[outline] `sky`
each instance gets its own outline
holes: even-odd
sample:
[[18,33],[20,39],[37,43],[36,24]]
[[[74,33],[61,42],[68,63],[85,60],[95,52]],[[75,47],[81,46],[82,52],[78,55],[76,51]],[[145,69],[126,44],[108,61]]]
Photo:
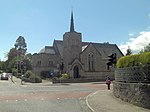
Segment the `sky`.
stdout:
[[137,53],[147,45],[150,43],[150,0],[0,0],[0,60],[5,60],[8,58],[5,58],[10,49],[14,47],[15,42],[19,36],[23,36],[25,38],[27,45],[27,53],[38,53],[45,46],[52,46],[54,40],[62,40],[64,33],[69,31],[70,23],[71,10],[73,10],[74,16],[75,31],[82,33],[82,41],[88,42],[92,42],[101,43],[108,42],[112,44],[117,44],[121,51],[125,54],[129,46],[133,53]]

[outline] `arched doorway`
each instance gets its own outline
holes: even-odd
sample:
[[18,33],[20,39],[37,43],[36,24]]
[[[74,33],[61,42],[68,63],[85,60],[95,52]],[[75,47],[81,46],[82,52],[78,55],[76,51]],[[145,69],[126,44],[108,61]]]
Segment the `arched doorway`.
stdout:
[[77,65],[75,67],[74,65],[73,74],[74,78],[79,78],[79,69]]

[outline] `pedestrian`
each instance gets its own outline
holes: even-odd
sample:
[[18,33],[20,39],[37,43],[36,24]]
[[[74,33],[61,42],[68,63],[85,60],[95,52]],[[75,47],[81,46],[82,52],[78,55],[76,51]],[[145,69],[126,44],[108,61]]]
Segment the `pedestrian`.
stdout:
[[106,82],[107,87],[108,85],[108,90],[110,90],[110,86],[111,82],[110,77],[107,77]]

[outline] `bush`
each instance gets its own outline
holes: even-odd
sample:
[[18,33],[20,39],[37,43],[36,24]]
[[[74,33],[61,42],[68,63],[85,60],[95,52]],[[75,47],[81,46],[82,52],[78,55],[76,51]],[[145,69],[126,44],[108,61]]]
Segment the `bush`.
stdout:
[[53,76],[52,81],[56,81],[60,79],[58,77],[54,77]]
[[32,71],[28,71],[25,73],[25,77],[28,78],[33,75],[34,75]]
[[142,65],[149,65],[150,63],[150,52],[144,52],[146,53],[142,53],[140,56],[140,61]]
[[44,79],[49,78],[50,71],[42,71],[41,74],[41,78]]
[[32,75],[28,78],[34,83],[41,83],[42,81],[43,80],[39,77],[41,76],[36,75]]
[[117,68],[122,68],[136,66],[140,66],[149,65],[150,63],[150,52],[146,52],[146,53],[131,55],[125,56],[120,58],[117,62]]
[[69,79],[70,77],[70,75],[68,74],[61,74],[63,75],[59,78],[62,80],[63,79]]
[[31,71],[27,71],[25,74],[26,80],[29,82],[37,83],[41,83],[42,81],[41,77],[39,75],[35,74]]

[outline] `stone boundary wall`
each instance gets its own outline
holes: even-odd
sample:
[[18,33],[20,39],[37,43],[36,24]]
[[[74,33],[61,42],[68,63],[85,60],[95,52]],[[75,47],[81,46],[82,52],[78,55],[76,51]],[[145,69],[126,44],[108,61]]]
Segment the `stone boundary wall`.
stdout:
[[101,80],[99,79],[86,79],[82,78],[79,78],[75,79],[70,79],[56,80],[52,80],[53,83],[79,83],[92,82],[99,82]]
[[113,92],[116,97],[122,99],[124,101],[126,101],[138,106],[139,106],[150,109],[150,84],[144,83],[130,83],[118,82],[114,81],[113,84]]
[[109,76],[111,80],[114,80],[114,71],[101,71],[99,72],[85,72],[84,75],[83,74],[80,78],[76,78],[62,79],[63,80],[55,79],[51,81],[54,83],[77,83],[92,82],[105,82],[107,77]]
[[114,78],[114,71],[101,71],[97,72],[85,72],[85,74],[83,75],[85,78],[86,79],[97,80],[101,81],[105,81],[108,76],[109,76],[111,80],[114,80],[115,76]]
[[141,67],[143,66],[130,67],[124,68],[120,68],[115,70],[115,80],[121,82],[139,82],[137,83],[142,82],[144,82],[149,83],[150,81],[150,64],[149,66],[145,66]]

